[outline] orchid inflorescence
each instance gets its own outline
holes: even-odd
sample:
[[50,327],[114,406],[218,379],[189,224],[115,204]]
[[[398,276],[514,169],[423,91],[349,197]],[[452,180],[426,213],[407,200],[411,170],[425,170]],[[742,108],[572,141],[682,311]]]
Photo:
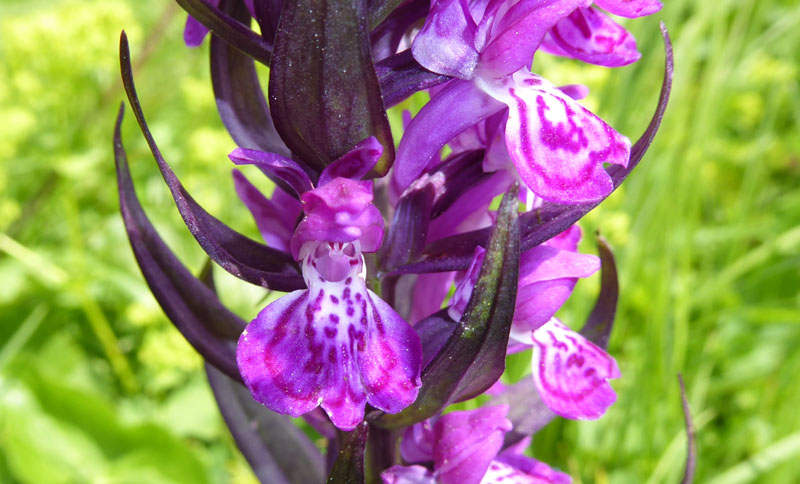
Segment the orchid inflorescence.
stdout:
[[[235,165],[254,165],[276,185],[267,197],[237,169],[232,170],[235,191],[254,219],[266,245],[239,234],[205,211],[186,191],[161,154],[149,130],[134,88],[127,37],[121,35],[120,56],[124,84],[132,109],[187,226],[213,262],[245,281],[286,294],[267,304],[248,325],[223,306],[216,294],[210,270],[196,278],[163,243],[137,201],[121,141],[122,107],[114,138],[121,209],[135,256],[154,295],[170,319],[207,362],[208,379],[235,440],[263,483],[352,482],[421,483],[569,483],[571,477],[525,455],[531,435],[557,416],[572,419],[599,419],[617,398],[608,380],[621,377],[616,361],[605,350],[616,310],[618,291],[613,255],[599,238],[600,257],[577,252],[582,230],[574,224],[615,190],[640,161],[657,130],[667,102],[672,74],[671,49],[665,27],[666,69],[655,116],[635,145],[578,102],[589,90],[580,84],[557,86],[528,69],[534,54],[556,55],[608,67],[626,66],[641,57],[631,34],[600,10],[630,18],[656,13],[662,6],[657,0],[570,0],[354,0],[346,3],[317,0],[177,0],[190,13],[183,36],[188,47],[201,45],[209,31],[212,84],[221,118],[238,147],[228,155]],[[574,331],[554,316],[578,281],[602,269],[601,293],[582,331]],[[406,114],[403,135],[395,148],[386,109],[425,89],[431,98],[412,119]],[[511,386],[500,382],[507,354],[531,350],[531,374]],[[328,460],[287,417],[301,417],[328,442]],[[479,396],[489,403],[471,410],[444,413],[449,405]],[[270,66],[267,104],[253,61]]]

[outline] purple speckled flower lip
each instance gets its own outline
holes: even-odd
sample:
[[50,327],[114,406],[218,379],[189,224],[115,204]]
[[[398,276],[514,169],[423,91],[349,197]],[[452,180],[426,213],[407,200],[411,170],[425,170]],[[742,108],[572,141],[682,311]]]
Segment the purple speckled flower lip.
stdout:
[[421,358],[422,353],[419,338],[411,326],[377,295],[368,289],[365,282],[363,252],[375,252],[380,246],[383,236],[383,218],[372,202],[372,183],[333,175],[340,174],[362,176],[370,170],[382,153],[373,138],[360,143],[349,153],[328,167],[320,177],[321,186],[302,192],[300,198],[304,215],[289,243],[293,256],[300,261],[307,288],[289,293],[264,308],[242,333],[237,349],[237,361],[244,381],[256,400],[272,410],[297,417],[321,406],[338,428],[350,430],[363,420],[366,403],[389,413],[397,413],[415,400],[420,384]]
[[[135,116],[185,224],[212,261],[237,278],[276,293],[248,324],[225,307],[216,293],[211,265],[197,278],[161,240],[137,199],[121,140],[122,108],[114,135],[121,212],[135,256],[158,302],[187,340],[204,356],[212,389],[233,436],[261,482],[288,484],[383,482],[397,484],[568,484],[571,477],[525,455],[532,435],[554,418],[595,419],[605,414],[618,397],[609,381],[621,377],[616,361],[606,351],[619,297],[616,264],[608,244],[598,236],[599,257],[578,251],[582,233],[576,222],[614,191],[641,160],[662,120],[671,87],[672,53],[665,27],[665,74],[656,111],[645,132],[635,144],[580,103],[590,94],[583,84],[555,85],[530,68],[534,55],[553,55],[610,68],[628,65],[640,59],[635,38],[612,16],[633,18],[657,13],[662,3],[652,0],[433,0],[334,2],[315,0],[177,0],[190,15],[183,33],[187,46],[200,46],[209,32],[212,89],[221,119],[237,146],[230,153],[234,192],[252,216],[263,243],[242,235],[209,213],[189,194],[156,145],[135,90],[127,36],[120,37],[122,80]],[[578,282],[600,271],[600,294],[582,330],[575,331],[556,317]],[[431,98],[413,118],[405,112],[396,145],[386,109],[425,89]],[[530,350],[531,372],[515,384],[503,379],[507,354]],[[451,411],[450,405],[484,395],[491,403],[468,411]],[[320,435],[315,443],[287,417],[303,417]],[[261,192],[252,174],[266,176],[275,185],[272,193]],[[270,67],[268,89],[264,92],[255,61]],[[327,460],[318,449],[321,440],[329,447]]]

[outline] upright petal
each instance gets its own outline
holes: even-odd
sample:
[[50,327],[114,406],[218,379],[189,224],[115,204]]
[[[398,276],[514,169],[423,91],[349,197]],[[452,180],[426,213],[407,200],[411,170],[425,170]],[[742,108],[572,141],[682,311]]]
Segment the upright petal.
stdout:
[[630,153],[630,141],[588,110],[541,77],[522,70],[498,82],[481,82],[481,87],[492,96],[508,105],[509,113],[505,134],[507,148],[521,179],[536,195],[551,202],[573,204],[597,201],[609,194],[613,188],[612,180],[603,167],[604,162],[627,166]]
[[454,80],[444,86],[422,109],[407,127],[398,147],[394,168],[393,182],[400,193],[406,189],[427,167],[444,145],[461,132],[504,108],[504,105],[488,96],[480,90],[470,81]]
[[262,236],[268,246],[288,252],[289,248],[289,241],[292,235],[296,221],[301,211],[300,203],[277,186],[273,192],[272,199],[268,199],[253,185],[247,179],[240,171],[234,169],[233,174],[235,189],[240,199],[251,213]]
[[237,165],[254,165],[258,167],[268,175],[280,179],[295,191],[298,197],[313,188],[312,182],[306,173],[297,163],[290,159],[276,153],[265,152],[258,150],[241,148],[237,148],[228,155],[232,162]]
[[548,31],[560,20],[568,15],[577,8],[587,4],[587,0],[523,0],[512,2],[506,0],[492,2],[479,25],[478,39],[485,39],[486,45],[477,47],[481,52],[476,74],[487,78],[499,78],[513,73],[522,68],[530,65],[534,54]]
[[561,323],[557,319],[553,319],[533,332],[533,376],[535,384],[544,402],[555,413],[569,419],[596,419],[603,415],[608,407],[615,402],[617,396],[607,380],[620,377],[620,373],[615,360],[604,351]]
[[324,185],[338,177],[348,178],[356,180],[360,179],[370,171],[376,164],[380,158],[383,152],[383,147],[375,136],[371,136],[357,144],[352,150],[326,167],[321,173],[318,182],[318,186]]
[[595,3],[601,8],[613,14],[618,15],[623,17],[634,18],[650,15],[659,11],[662,7],[661,1],[655,0],[595,0]]
[[514,318],[514,332],[534,330],[549,320],[560,308],[570,295],[578,279],[590,276],[600,269],[600,261],[595,255],[577,253],[577,243],[580,238],[580,230],[576,225],[543,244],[523,252],[520,261],[520,275],[518,295]]
[[190,14],[187,18],[183,34],[185,43],[187,47],[199,47],[210,30],[193,17]]
[[313,241],[348,242],[359,241],[360,245],[359,250],[366,252],[375,252],[380,245],[383,237],[383,219],[379,211],[372,203],[372,181],[357,181],[344,178],[336,178],[326,184],[303,194],[301,200],[305,216],[298,226],[291,241],[291,252],[297,260],[301,248],[306,242]]
[[579,8],[567,17],[559,21],[550,31],[553,41],[569,56],[589,63],[609,67],[617,67],[630,64],[642,57],[637,50],[635,38],[624,28],[594,8]]
[[470,79],[478,61],[478,53],[474,46],[476,25],[470,14],[467,0],[432,0],[429,14],[423,27],[416,37],[412,45],[412,52],[416,60],[424,67],[434,72],[463,79]]

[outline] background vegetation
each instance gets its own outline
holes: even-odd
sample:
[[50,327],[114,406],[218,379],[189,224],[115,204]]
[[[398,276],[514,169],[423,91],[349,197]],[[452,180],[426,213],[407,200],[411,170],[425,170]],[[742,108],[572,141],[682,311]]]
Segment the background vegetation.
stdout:
[[[657,20],[665,20],[675,43],[676,75],[671,102],[662,129],[644,161],[620,191],[583,221],[586,235],[600,229],[616,249],[622,284],[621,309],[610,346],[624,374],[615,384],[620,401],[598,422],[555,422],[534,438],[534,455],[569,472],[577,483],[677,483],[682,470],[685,444],[675,373],[684,373],[699,435],[698,483],[793,483],[800,474],[800,239],[800,100],[798,67],[800,8],[791,0],[726,0],[718,2],[670,1],[655,17],[626,23],[638,38],[643,59],[631,67],[607,70],[540,56],[533,67],[556,83],[586,82],[592,89],[588,104],[631,139],[639,136],[654,108],[664,59]],[[118,214],[110,135],[121,93],[117,60],[117,36],[124,27],[130,36],[141,100],[157,141],[187,187],[207,209],[242,232],[259,237],[247,211],[235,199],[226,155],[234,146],[217,117],[208,75],[207,46],[192,51],[182,46],[183,15],[172,2],[161,0],[2,0],[0,10],[0,482],[40,484],[81,483],[249,483],[255,481],[221,421],[202,370],[201,361],[161,313],[136,267]],[[189,267],[201,268],[204,254],[184,228],[134,122],[127,121],[124,134],[139,195],[163,236]],[[217,271],[224,300],[245,319],[255,316],[264,293]],[[583,281],[561,316],[566,322],[579,325],[592,305],[597,280]],[[589,235],[584,250],[594,250]]]

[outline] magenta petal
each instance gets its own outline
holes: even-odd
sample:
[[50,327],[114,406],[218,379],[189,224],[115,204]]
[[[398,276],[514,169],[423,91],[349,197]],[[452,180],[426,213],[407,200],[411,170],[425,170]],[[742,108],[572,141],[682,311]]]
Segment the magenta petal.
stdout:
[[571,57],[593,64],[609,67],[617,67],[630,64],[639,59],[641,55],[637,50],[635,39],[627,30],[596,9],[590,8],[579,8],[567,17],[559,21],[550,31],[553,41]]
[[350,242],[360,241],[360,251],[373,252],[379,248],[383,237],[383,219],[379,211],[372,203],[372,182],[351,180],[347,178],[336,178],[331,181],[313,190],[304,193],[301,197],[305,217],[297,227],[291,241],[291,250],[296,260],[299,256],[300,249],[304,243],[311,241]]
[[[247,327],[241,335],[237,349],[237,362],[243,379],[255,399],[273,411],[297,417],[319,406],[322,364],[313,339],[304,336],[304,312],[308,302],[308,290],[298,290],[284,296],[265,307]],[[314,328],[309,324],[308,330],[313,337]]]
[[451,412],[438,419],[434,425],[434,467],[438,482],[442,484],[479,484],[490,463],[501,449],[505,432],[511,429],[511,422],[505,418],[509,407],[501,404],[500,406],[484,407],[468,411]]
[[376,164],[380,158],[383,152],[383,147],[376,137],[372,136],[359,143],[349,152],[329,165],[322,171],[318,180],[318,187],[326,184],[335,178],[339,177],[348,178],[356,180],[360,179],[370,171]]
[[210,30],[189,14],[186,22],[183,35],[185,43],[187,47],[199,47]]
[[553,319],[533,332],[533,375],[535,384],[545,404],[555,413],[563,417],[573,419],[596,419],[603,415],[608,407],[615,402],[617,396],[607,380],[620,377],[620,372],[614,359],[604,351],[561,323],[557,319]]
[[520,262],[520,278],[514,320],[514,328],[518,331],[529,331],[534,330],[549,320],[563,304],[570,295],[578,279],[592,275],[600,268],[600,260],[595,256],[561,249],[547,245],[539,245],[523,253]]
[[604,162],[627,166],[630,153],[630,141],[618,133],[601,119],[540,77],[522,70],[498,83],[486,83],[481,86],[493,96],[510,106],[505,135],[507,148],[521,179],[536,195],[551,202],[573,204],[597,201],[608,195],[613,188],[612,180],[603,167]]
[[293,233],[295,223],[301,211],[300,203],[295,199],[284,192],[279,187],[275,187],[271,200],[267,198],[253,185],[247,179],[240,171],[234,169],[233,174],[236,193],[251,213],[262,236],[268,246],[288,252],[289,248],[289,241]]
[[387,412],[397,412],[414,401],[418,392],[422,353],[420,341],[414,330],[385,303],[367,289],[364,280],[358,276],[363,266],[362,256],[352,244],[320,243],[303,248],[303,273],[309,289],[292,292],[268,305],[248,326],[242,334],[237,350],[237,362],[244,381],[255,399],[274,411],[297,417],[321,405],[337,428],[349,430],[363,420],[366,402]]
[[415,465],[413,466],[394,466],[382,472],[381,477],[383,484],[437,484],[437,481],[431,472],[423,466]]
[[596,5],[610,13],[624,17],[633,18],[650,15],[658,11],[662,8],[661,2],[657,0],[595,0]]
[[474,46],[476,26],[470,14],[467,0],[432,0],[429,14],[423,28],[417,35],[412,45],[412,52],[416,60],[424,67],[434,72],[463,79],[470,79],[478,60],[478,53]]
[[394,176],[393,181],[401,193],[422,173],[444,145],[461,132],[504,108],[503,104],[486,95],[470,81],[454,80],[446,84],[422,109],[407,127],[399,145],[394,165]]
[[412,426],[407,428],[403,435],[401,443],[401,455],[404,461],[411,463],[433,461],[433,448],[434,442],[433,423],[431,419],[427,419]]
[[[498,78],[512,73],[531,64],[534,53],[550,28],[577,8],[586,4],[586,0],[521,0],[515,3],[506,1],[493,2],[494,8],[488,10],[479,26],[479,37],[486,35],[489,40],[485,48],[481,52],[478,69],[478,75],[488,78]],[[501,18],[496,19],[497,13],[501,13]],[[486,34],[482,32],[491,30],[491,33]]]
[[455,276],[455,272],[440,272],[438,273],[419,274],[414,285],[411,308],[409,319],[413,325],[435,312],[441,309],[443,302],[447,296]]
[[312,189],[313,185],[310,179],[303,169],[294,161],[276,153],[265,152],[258,150],[241,148],[237,148],[228,155],[232,162],[237,165],[255,165],[265,172],[282,180],[288,184],[299,196]]
[[388,413],[396,413],[413,403],[417,396],[421,382],[420,378],[422,359],[422,347],[419,337],[412,327],[405,321],[385,302],[373,292],[368,291],[369,308],[372,325],[366,335],[366,343],[367,351],[360,352],[358,361],[364,386],[368,395],[368,402],[373,406]]
[[514,456],[520,459],[531,461],[536,464],[526,465],[526,471],[509,462],[500,459],[493,461],[480,484],[571,484],[572,480],[569,476],[558,471],[553,470],[549,466],[534,459],[522,456]]

